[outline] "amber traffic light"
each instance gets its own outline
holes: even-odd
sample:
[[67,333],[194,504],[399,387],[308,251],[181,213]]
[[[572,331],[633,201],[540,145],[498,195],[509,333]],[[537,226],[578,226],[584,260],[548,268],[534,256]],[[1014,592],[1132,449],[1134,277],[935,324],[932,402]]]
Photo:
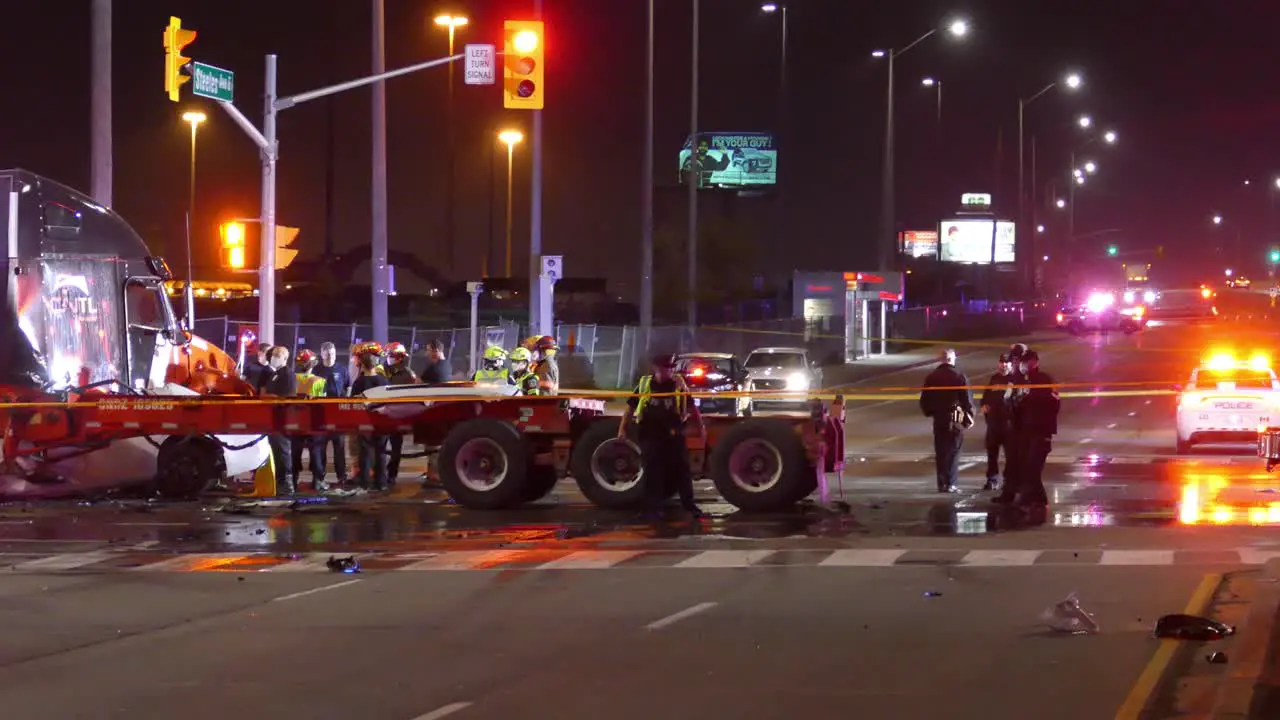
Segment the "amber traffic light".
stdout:
[[504,21],[504,91],[504,107],[508,109],[539,110],[544,109],[544,67],[545,41],[542,21]]
[[183,49],[197,38],[197,31],[182,28],[180,18],[170,16],[168,25],[164,31],[165,66],[164,89],[169,99],[174,102],[179,102],[179,88],[191,79],[185,69],[192,59],[182,56]]
[[244,223],[235,221],[224,223],[220,226],[221,250],[222,263],[224,267],[235,270],[243,270],[246,265],[246,231]]

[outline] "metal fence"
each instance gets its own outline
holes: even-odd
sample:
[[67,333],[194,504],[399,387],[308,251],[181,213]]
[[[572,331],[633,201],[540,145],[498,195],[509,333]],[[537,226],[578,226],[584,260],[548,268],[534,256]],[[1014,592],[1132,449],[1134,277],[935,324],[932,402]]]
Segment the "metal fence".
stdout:
[[[561,324],[556,327],[562,383],[565,387],[611,389],[631,386],[652,352],[727,352],[742,357],[754,349],[764,347],[802,347],[821,365],[836,365],[858,355],[848,341],[843,317],[829,317],[811,321],[795,318],[696,328],[681,325],[652,327],[647,338],[640,326],[608,326],[588,324]],[[478,328],[474,339],[469,328],[389,327],[389,338],[373,338],[368,324],[276,324],[275,339],[294,353],[303,348],[318,350],[323,342],[333,342],[340,362],[347,362],[352,345],[369,340],[400,341],[415,355],[414,369],[421,367],[423,348],[434,338],[442,341],[457,378],[464,377],[488,345],[512,348],[531,332],[517,322],[506,322]],[[1019,334],[1047,322],[1034,310],[1021,304],[970,303],[903,310],[889,314],[887,328],[868,327],[878,346],[881,338],[888,338],[885,348],[889,353],[911,348],[913,344],[891,342],[896,338],[918,340],[954,340]],[[220,317],[196,320],[194,333],[235,355],[242,325],[256,329],[256,323]]]

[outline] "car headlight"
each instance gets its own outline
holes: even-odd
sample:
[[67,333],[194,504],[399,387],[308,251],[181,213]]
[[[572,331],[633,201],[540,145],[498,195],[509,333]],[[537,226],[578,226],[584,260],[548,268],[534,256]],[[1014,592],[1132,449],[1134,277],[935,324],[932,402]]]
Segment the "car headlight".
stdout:
[[810,381],[807,375],[800,373],[791,374],[787,379],[786,384],[788,390],[805,390],[809,389]]
[[1132,291],[1125,291],[1123,298],[1125,303],[1133,303],[1135,300],[1135,293]]
[[1153,291],[1146,291],[1143,296],[1143,301],[1149,304],[1155,302],[1156,298],[1156,293]]

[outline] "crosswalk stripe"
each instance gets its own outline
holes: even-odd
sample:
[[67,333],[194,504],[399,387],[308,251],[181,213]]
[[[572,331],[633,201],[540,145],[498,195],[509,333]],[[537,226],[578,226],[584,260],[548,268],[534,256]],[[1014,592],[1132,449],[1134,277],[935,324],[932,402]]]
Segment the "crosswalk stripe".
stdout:
[[328,571],[327,562],[330,556],[326,554],[311,553],[269,569],[268,572],[281,573],[314,572],[323,572]]
[[833,552],[817,565],[822,566],[859,567],[886,567],[894,565],[897,560],[909,551],[898,549],[842,549]]
[[241,553],[202,553],[181,555],[164,560],[132,568],[129,570],[148,572],[164,571],[193,572],[215,570],[221,567],[249,557]]
[[1109,550],[1102,553],[1099,565],[1140,565],[1144,566],[1159,565],[1171,565],[1174,561],[1174,551],[1170,550]]
[[976,566],[1026,566],[1033,565],[1042,552],[1038,550],[973,550],[966,554],[961,563],[965,565]]
[[539,565],[536,569],[559,569],[566,570],[607,569],[621,563],[643,554],[643,551],[636,550],[630,551],[611,551],[587,550],[572,553],[562,558]]
[[774,550],[712,550],[700,553],[675,565],[678,568],[740,568],[752,566],[775,552]]
[[1265,564],[1272,559],[1280,558],[1280,552],[1272,551],[1262,551],[1251,549],[1242,549],[1238,551],[1242,564],[1259,565]]
[[101,550],[87,552],[63,554],[19,563],[13,566],[14,570],[31,571],[37,570],[56,571],[70,570],[88,566],[105,560],[119,553],[111,551]]
[[494,551],[486,550],[482,551],[464,551],[450,552],[409,564],[402,570],[468,570],[481,567],[485,561],[494,559]]

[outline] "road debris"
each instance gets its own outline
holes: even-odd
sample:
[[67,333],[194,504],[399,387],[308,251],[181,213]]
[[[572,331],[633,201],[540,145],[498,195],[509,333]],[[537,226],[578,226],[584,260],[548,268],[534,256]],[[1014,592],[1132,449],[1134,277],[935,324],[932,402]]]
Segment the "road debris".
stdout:
[[1072,593],[1063,600],[1046,609],[1040,616],[1042,622],[1055,632],[1077,635],[1096,634],[1100,632],[1100,628],[1093,616],[1082,608],[1076,595]]

